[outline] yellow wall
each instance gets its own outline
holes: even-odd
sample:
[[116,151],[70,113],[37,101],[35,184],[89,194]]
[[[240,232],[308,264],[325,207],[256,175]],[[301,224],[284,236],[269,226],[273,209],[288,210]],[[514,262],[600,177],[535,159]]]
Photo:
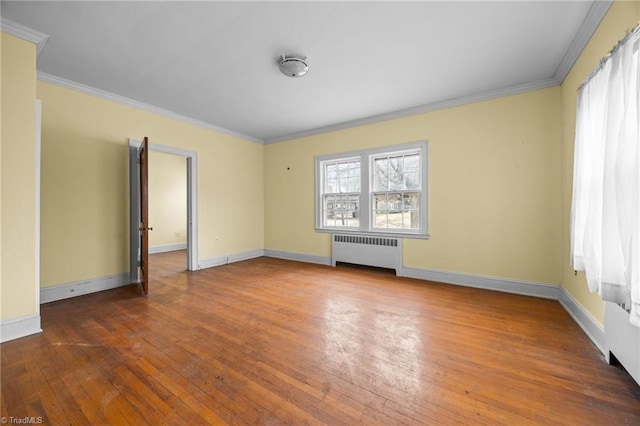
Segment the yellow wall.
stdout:
[[[2,50],[2,39],[3,35],[0,33],[0,189],[1,191],[2,185],[2,118],[2,80]],[[2,250],[2,196],[0,191],[0,299],[1,299],[2,295],[2,254],[1,256]],[[0,321],[4,318],[2,311],[2,304],[0,300]]]
[[573,173],[573,153],[574,147],[577,88],[597,66],[599,62],[627,32],[638,24],[640,19],[640,1],[616,1],[612,6],[562,85],[562,113],[563,117],[562,140],[562,251],[561,255],[562,267],[562,286],[569,293],[583,306],[587,309],[596,320],[603,323],[604,317],[604,304],[597,294],[589,292],[584,275],[580,273],[575,276],[570,264],[570,229],[569,225],[571,205]]
[[314,156],[421,140],[429,140],[429,240],[404,239],[404,266],[415,267],[555,284],[560,282],[560,183],[561,93],[559,87],[502,98],[269,145],[265,146],[265,249],[330,257],[330,235],[314,232]]
[[185,157],[154,151],[149,151],[149,224],[154,228],[149,234],[149,241],[150,247],[154,247],[172,244],[186,243],[187,239],[187,207],[187,170]]
[[128,158],[127,139],[148,136],[152,143],[190,150],[198,152],[198,177],[199,259],[204,260],[225,255],[259,249],[264,246],[263,210],[263,146],[231,136],[88,95],[55,85],[39,81],[37,85],[38,98],[42,100],[42,137],[41,278],[43,287],[128,272]]
[[3,320],[23,317],[36,314],[39,308],[36,304],[36,263],[35,195],[36,181],[35,141],[36,61],[36,50],[34,44],[2,32],[1,45],[2,64],[1,81],[2,91],[1,130],[2,148],[1,161],[1,204],[2,208],[1,219],[1,261],[2,265],[1,276],[1,316]]

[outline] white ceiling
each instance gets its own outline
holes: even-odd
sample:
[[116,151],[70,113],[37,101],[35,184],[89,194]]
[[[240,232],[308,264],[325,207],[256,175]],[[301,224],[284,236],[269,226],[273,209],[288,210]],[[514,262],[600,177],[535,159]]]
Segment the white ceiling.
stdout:
[[[264,143],[364,122],[383,119],[560,83],[609,6],[610,2],[576,1],[484,1],[342,2],[64,2],[1,2],[2,17],[44,33],[50,36],[38,59],[39,74],[53,80],[58,77],[204,122]],[[278,70],[277,59],[282,54],[296,53],[308,56],[310,70],[306,77],[296,79],[285,77]]]

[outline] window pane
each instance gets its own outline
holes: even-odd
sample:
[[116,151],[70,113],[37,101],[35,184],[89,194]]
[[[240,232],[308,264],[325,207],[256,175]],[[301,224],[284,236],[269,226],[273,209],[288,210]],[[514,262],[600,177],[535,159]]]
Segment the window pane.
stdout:
[[419,173],[405,173],[404,178],[405,188],[402,188],[409,190],[420,189]]
[[325,163],[324,168],[325,173],[324,178],[324,193],[339,193],[360,192],[360,186],[361,177],[360,168],[360,161],[346,161],[330,163]]
[[374,162],[373,172],[374,176],[374,191],[383,191],[388,190],[388,158],[382,158],[380,159],[375,159]]
[[388,161],[389,167],[388,172],[389,186],[388,190],[400,190],[404,189],[403,180],[403,157],[391,157]]
[[419,221],[420,217],[419,206],[419,192],[411,193],[387,192],[389,193],[382,193],[374,194],[373,198],[372,207],[374,215],[374,228],[391,229],[419,229]]
[[323,225],[333,227],[358,227],[359,223],[358,196],[350,195],[328,195],[324,197],[323,210]]
[[374,195],[373,200],[373,210],[380,211],[386,211],[387,209],[387,195],[386,193],[384,194],[378,194]]
[[418,154],[412,154],[404,157],[404,177],[405,189],[419,189],[421,185],[420,184],[420,163]]
[[337,176],[337,165],[335,164],[326,164],[325,167],[325,177],[330,178],[336,178]]
[[348,179],[348,183],[347,188],[348,186],[348,191],[346,192],[352,192],[350,193],[356,192],[360,192],[360,178],[359,176],[357,177],[351,177]]
[[411,216],[410,212],[405,212],[398,211],[394,212],[376,212],[376,216],[375,225],[376,228],[391,229],[410,229]]
[[401,155],[374,159],[373,176],[373,191],[384,191],[420,189],[420,169],[419,154],[412,154],[408,155]]
[[419,155],[417,154],[412,154],[404,157],[404,172],[407,173],[418,173],[419,171]]
[[388,220],[386,211],[375,211],[374,214],[374,228],[387,228],[387,222]]
[[324,189],[326,193],[333,193],[338,192],[338,180],[334,178],[335,179],[327,179],[325,183],[325,189]]
[[415,210],[419,208],[419,193],[406,193],[404,194],[403,195],[403,208],[406,210]]

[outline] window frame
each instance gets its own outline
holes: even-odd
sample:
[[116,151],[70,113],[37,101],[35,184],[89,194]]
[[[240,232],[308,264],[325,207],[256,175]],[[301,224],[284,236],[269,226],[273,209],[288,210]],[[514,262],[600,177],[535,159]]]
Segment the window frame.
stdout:
[[[315,232],[359,234],[425,239],[429,238],[428,229],[428,141],[419,141],[357,151],[315,156]],[[374,159],[386,156],[391,156],[415,153],[420,154],[419,167],[420,190],[409,191],[419,193],[418,209],[419,213],[418,229],[394,229],[374,228],[374,214],[372,206],[374,194],[380,191],[373,191],[374,187],[372,169]],[[360,163],[359,224],[359,228],[342,226],[324,226],[324,186],[325,182],[324,171],[325,164],[353,160],[358,158]],[[404,192],[408,190],[400,190],[395,192]]]

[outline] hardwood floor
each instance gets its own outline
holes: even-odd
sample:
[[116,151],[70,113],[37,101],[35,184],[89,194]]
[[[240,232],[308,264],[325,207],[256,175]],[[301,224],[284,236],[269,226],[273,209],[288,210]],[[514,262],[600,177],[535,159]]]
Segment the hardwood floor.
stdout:
[[332,267],[262,258],[194,272],[184,272],[184,252],[151,255],[150,295],[142,298],[136,285],[42,305],[43,333],[2,344],[1,415],[7,418],[42,417],[44,424],[252,424],[376,424],[605,425],[640,424],[640,389],[624,371],[605,364],[597,350],[561,306],[554,301],[395,277],[391,274],[362,268]]

